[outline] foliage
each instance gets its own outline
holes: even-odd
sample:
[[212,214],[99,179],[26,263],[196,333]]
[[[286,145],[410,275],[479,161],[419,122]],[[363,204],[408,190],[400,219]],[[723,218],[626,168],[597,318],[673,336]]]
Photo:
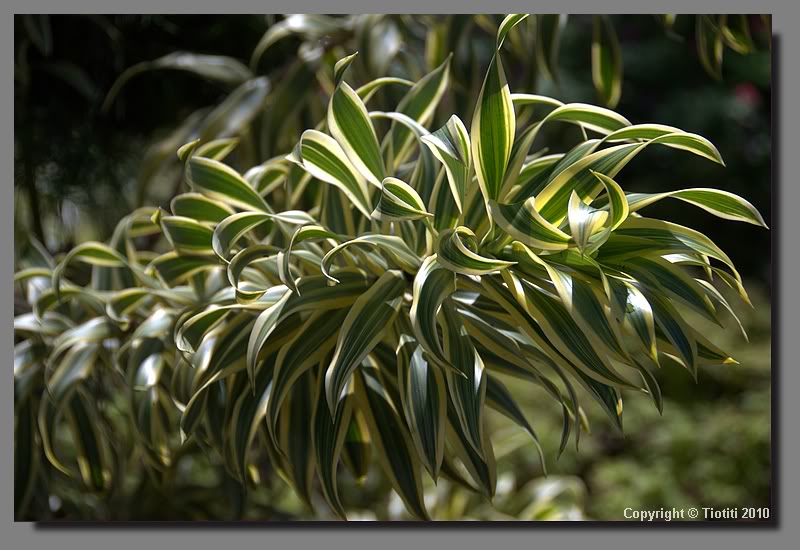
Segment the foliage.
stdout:
[[[353,89],[345,77],[361,55],[344,57],[333,66],[327,109],[286,156],[276,156],[241,173],[223,162],[240,143],[234,138],[207,139],[207,133],[177,149],[189,191],[173,197],[169,210],[142,206],[122,220],[108,243],[84,242],[56,261],[35,244],[16,275],[33,311],[16,317],[15,388],[17,509],[20,515],[45,477],[72,478],[97,495],[118,494],[126,465],[141,460],[147,477],[169,492],[185,455],[202,451],[244,490],[278,474],[309,507],[320,492],[336,515],[346,517],[339,489],[339,464],[363,481],[374,459],[412,516],[429,518],[423,486],[440,477],[489,499],[496,493],[498,473],[488,415],[492,409],[517,424],[540,450],[538,437],[503,380],[511,377],[540,388],[562,414],[561,451],[589,427],[580,400],[590,395],[617,428],[622,428],[622,391],[648,394],[660,411],[663,401],[656,373],[662,363],[678,363],[697,379],[699,367],[736,362],[689,322],[685,308],[720,324],[721,313],[739,321],[714,281],[727,285],[748,301],[741,278],[727,255],[706,236],[687,227],[640,214],[649,205],[671,197],[725,219],[765,226],[760,214],[745,198],[704,187],[663,193],[625,193],[614,179],[630,160],[654,144],[723,164],[717,149],[704,137],[660,124],[634,124],[610,109],[510,91],[500,51],[527,16],[512,14],[499,23],[489,68],[476,95],[469,127],[455,114],[435,132],[427,129],[451,83],[451,55],[416,82],[380,77]],[[531,152],[541,129],[555,121],[575,126],[578,143],[564,153]],[[259,81],[247,81],[214,119],[224,126],[241,118]],[[368,110],[377,95],[395,85],[406,91],[392,110]],[[186,487],[187,508],[200,507]],[[88,282],[81,265],[92,266]]]
[[[333,63],[348,52],[363,50],[350,71],[359,82],[386,76],[414,82],[453,52],[451,84],[442,100],[442,110],[469,120],[493,46],[494,34],[500,15],[383,15],[329,16],[296,14],[287,16],[230,16],[223,18],[188,16],[20,16],[15,19],[15,107],[16,233],[31,232],[51,250],[66,250],[81,240],[105,238],[120,218],[138,205],[167,202],[180,186],[180,167],[172,153],[181,144],[196,138],[240,137],[235,160],[245,167],[287,152],[301,129],[313,126],[325,110]],[[625,48],[626,75],[636,75],[636,59],[641,46],[630,48],[631,21],[665,51],[684,54],[691,45],[711,44],[716,76],[722,73],[722,51],[728,50],[724,75],[729,82],[742,61],[759,68],[769,42],[768,16],[706,16],[706,25],[694,16],[620,16],[531,16],[515,29],[503,52],[514,68],[508,76],[512,88],[543,92],[564,99],[575,88],[587,89],[572,101],[590,101],[595,93],[601,103],[621,96],[623,68],[619,50]],[[625,113],[636,114],[630,103],[645,101],[655,89],[670,94],[662,82],[642,93],[631,88],[635,79],[625,78]],[[404,92],[400,86],[383,90],[371,103],[374,110],[392,110]],[[714,142],[724,147],[732,135],[713,126]],[[700,67],[700,56],[688,56],[687,72]],[[728,112],[717,100],[703,113]],[[677,124],[693,127],[695,117],[680,117]],[[695,39],[701,29],[709,36],[704,42]],[[756,141],[759,134],[748,132],[748,141]],[[737,169],[737,178],[750,179]],[[760,205],[758,194],[750,199]]]

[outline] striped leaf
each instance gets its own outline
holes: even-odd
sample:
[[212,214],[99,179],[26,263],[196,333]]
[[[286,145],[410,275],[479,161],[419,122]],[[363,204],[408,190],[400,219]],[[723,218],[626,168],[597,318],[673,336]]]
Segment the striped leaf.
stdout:
[[212,240],[213,230],[194,219],[180,216],[161,216],[160,222],[165,236],[176,251],[180,253],[193,254],[210,254],[214,252],[212,245]]
[[334,186],[344,193],[356,208],[366,216],[370,216],[370,204],[369,193],[364,179],[336,140],[321,132],[314,130],[307,130],[303,134],[299,143],[292,155],[287,158],[298,164],[314,177]]
[[587,247],[590,238],[596,233],[600,231],[608,218],[608,212],[601,210],[594,209],[588,205],[573,191],[570,200],[568,210],[568,220],[573,239],[576,243],[579,250],[583,251]]
[[328,108],[327,123],[331,133],[353,165],[367,181],[378,187],[386,176],[386,171],[375,131],[363,102],[356,92],[345,82],[341,82],[337,87],[332,96]]
[[372,214],[372,218],[382,221],[394,221],[415,220],[433,216],[427,212],[424,202],[414,188],[397,178],[388,177],[383,180],[378,206]]
[[612,305],[615,309],[615,313],[618,318],[624,319],[625,323],[631,328],[638,338],[644,350],[654,361],[658,362],[655,332],[655,322],[652,307],[643,294],[632,284],[624,279],[610,278],[609,282],[612,289]]
[[392,322],[400,307],[405,286],[404,279],[400,271],[391,270],[384,273],[368,290],[355,301],[341,327],[333,359],[325,374],[325,387],[327,403],[333,415],[338,408],[343,391],[353,372],[381,339],[385,330]]
[[[396,110],[422,125],[426,125],[430,122],[437,107],[449,84],[450,56],[441,65],[415,83],[399,103]],[[410,147],[414,139],[412,132],[402,125],[394,123],[388,134],[390,147],[395,161],[395,166],[399,166],[401,162],[407,158]]]
[[730,258],[705,235],[684,226],[660,220],[640,217],[629,217],[614,233],[605,246],[600,251],[599,258],[623,258],[641,255],[643,251],[660,255],[672,253],[700,253],[718,260],[724,263],[729,267],[737,281],[742,281]]
[[545,475],[547,473],[543,451],[538,436],[526,418],[522,410],[506,387],[497,377],[487,374],[487,379],[486,400],[487,404],[514,422],[523,429],[530,434],[535,444]]
[[410,312],[410,319],[414,334],[422,349],[435,358],[445,361],[442,345],[439,340],[436,319],[442,304],[446,298],[456,290],[456,274],[450,270],[444,268],[437,262],[437,258],[434,254],[425,260],[414,278],[412,304]]
[[491,61],[477,101],[470,132],[472,156],[479,185],[485,202],[498,199],[513,146],[516,126],[514,108],[500,56],[496,52]]
[[271,393],[266,413],[267,426],[276,447],[281,448],[277,439],[277,428],[278,415],[285,400],[289,394],[295,382],[308,370],[325,358],[333,348],[336,342],[336,337],[347,313],[347,309],[343,309],[332,312],[314,312],[298,331],[295,337],[281,349],[276,360]]
[[536,207],[536,197],[530,197],[524,201],[511,204],[503,204],[492,201],[489,204],[494,219],[499,227],[513,238],[536,249],[547,250],[562,250],[568,248],[571,239],[570,235],[566,233],[542,217]]
[[450,398],[460,425],[467,439],[479,456],[483,457],[483,437],[484,421],[483,414],[486,391],[486,380],[484,363],[474,346],[461,318],[451,302],[446,302],[442,309],[441,323],[444,340],[443,345],[445,357],[450,365],[463,376],[447,371],[447,382]]
[[260,352],[278,325],[294,313],[312,310],[331,310],[350,306],[359,299],[369,286],[362,272],[355,270],[339,272],[339,283],[333,287],[329,286],[326,279],[321,276],[304,277],[298,284],[299,293],[293,293],[284,287],[278,287],[279,297],[275,303],[259,314],[249,338],[247,349],[247,370],[252,379]]
[[369,430],[371,441],[375,448],[378,459],[393,487],[405,504],[409,512],[421,519],[429,519],[424,500],[421,474],[413,442],[397,409],[398,404],[393,401],[386,389],[386,385],[376,368],[364,366],[358,372],[355,378],[355,394]]
[[415,344],[414,340],[408,338],[406,348],[415,348],[402,353],[398,350],[397,366],[402,406],[412,439],[423,464],[433,479],[437,479],[442,463],[444,454],[446,407],[446,383],[441,371],[427,361],[420,346]]
[[463,211],[467,191],[470,181],[471,157],[471,146],[470,137],[463,122],[454,114],[444,126],[433,133],[423,137],[422,142],[430,149],[432,153],[444,166],[452,195],[459,213]]
[[482,256],[476,252],[477,246],[474,233],[466,227],[460,226],[454,229],[447,229],[441,232],[437,244],[437,262],[442,266],[456,273],[475,275],[490,273],[507,268],[515,263]]
[[377,248],[388,256],[402,269],[409,273],[415,273],[420,265],[420,259],[400,237],[390,235],[369,234],[343,242],[330,250],[323,258],[320,266],[323,275],[338,285],[338,279],[331,274],[331,267],[336,256],[348,247],[368,245]]
[[186,163],[185,179],[192,189],[213,199],[217,199],[232,206],[244,209],[265,212],[271,211],[263,199],[235,170],[216,160],[200,157],[193,157]]
[[174,215],[193,219],[202,223],[218,223],[230,215],[234,214],[234,210],[222,202],[211,199],[199,193],[184,193],[173,198],[170,204],[170,209]]
[[543,333],[571,363],[587,376],[603,384],[621,387],[632,387],[631,383],[619,374],[602,352],[603,347],[598,338],[591,333],[585,333],[573,319],[562,303],[543,288],[531,282],[517,279],[510,272],[503,272],[504,276],[509,282],[513,281],[514,297],[539,324]]
[[323,495],[334,512],[342,519],[347,519],[338,494],[336,474],[339,461],[352,414],[354,400],[352,396],[348,396],[333,415],[326,404],[325,389],[325,368],[324,363],[317,378],[317,388],[313,405],[314,412],[313,419],[312,444],[314,451],[317,473],[320,480]]
[[627,200],[630,206],[630,211],[635,212],[660,200],[671,197],[676,198],[699,207],[721,218],[736,221],[740,221],[767,228],[763,218],[756,208],[751,203],[739,196],[729,192],[711,188],[693,188],[662,193],[649,194],[645,193],[632,193],[627,195]]

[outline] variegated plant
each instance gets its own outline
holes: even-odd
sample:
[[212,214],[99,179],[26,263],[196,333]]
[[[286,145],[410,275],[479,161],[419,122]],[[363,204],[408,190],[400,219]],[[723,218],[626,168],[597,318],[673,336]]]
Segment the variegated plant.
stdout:
[[[222,161],[236,144],[233,140],[188,143],[178,151],[190,191],[174,197],[168,210],[144,207],[121,221],[109,243],[82,243],[56,262],[43,253],[16,273],[33,310],[15,318],[16,457],[30,467],[16,477],[21,501],[45,466],[81,480],[88,489],[108,492],[119,480],[119,456],[140,456],[156,479],[174,466],[191,442],[222,460],[229,473],[245,485],[258,482],[257,465],[267,460],[307,503],[318,489],[339,517],[346,516],[336,485],[340,462],[358,478],[365,476],[373,456],[411,514],[427,519],[423,486],[440,475],[491,498],[496,478],[491,436],[485,422],[490,408],[506,416],[539,440],[503,381],[512,378],[541,387],[563,411],[562,448],[583,429],[582,399],[593,399],[621,429],[622,394],[647,394],[661,408],[657,371],[664,362],[680,364],[696,376],[698,367],[736,362],[691,326],[684,313],[689,310],[719,323],[722,310],[736,318],[715,282],[730,286],[748,301],[740,276],[728,256],[707,237],[687,227],[644,216],[646,207],[669,196],[727,219],[766,226],[750,202],[725,191],[701,187],[657,194],[625,193],[615,178],[632,158],[650,146],[665,146],[723,164],[717,149],[701,136],[659,124],[633,124],[613,110],[509,90],[499,52],[504,39],[525,16],[512,14],[500,24],[494,55],[468,125],[454,115],[436,132],[428,129],[449,79],[449,59],[411,87],[394,112],[369,110],[370,97],[393,79],[380,79],[354,88],[344,79],[353,55],[338,62],[326,118],[302,134],[292,153],[240,173]],[[531,154],[541,128],[559,122],[575,125],[584,138],[565,153]],[[86,286],[73,282],[80,263],[92,266],[92,279]],[[518,114],[533,107],[536,121],[518,128]],[[40,445],[47,460],[36,462]]]

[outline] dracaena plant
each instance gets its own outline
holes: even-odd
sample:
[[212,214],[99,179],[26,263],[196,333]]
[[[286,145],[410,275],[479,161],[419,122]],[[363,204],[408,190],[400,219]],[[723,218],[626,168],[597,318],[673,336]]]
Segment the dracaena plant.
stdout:
[[[658,124],[635,124],[605,108],[510,91],[499,52],[506,37],[525,15],[510,15],[498,26],[496,48],[468,123],[452,115],[438,131],[427,130],[449,81],[449,60],[414,84],[393,111],[370,111],[370,98],[391,80],[379,79],[354,89],[345,78],[354,54],[336,63],[326,117],[301,135],[293,152],[240,173],[223,162],[236,140],[188,143],[178,151],[190,191],[174,197],[168,210],[144,207],[122,220],[108,243],[88,242],[75,247],[56,263],[46,257],[16,273],[33,310],[16,318],[15,389],[17,455],[23,472],[17,475],[21,500],[43,470],[57,470],[102,493],[121,483],[120,456],[137,456],[155,479],[163,480],[193,443],[243,484],[258,483],[260,467],[267,462],[307,503],[320,492],[337,516],[346,517],[337,488],[340,462],[361,479],[374,458],[412,516],[426,519],[425,484],[441,476],[491,498],[496,475],[488,411],[505,415],[530,434],[534,451],[539,439],[505,383],[539,385],[563,414],[562,449],[585,428],[584,399],[594,400],[621,429],[623,392],[635,400],[649,396],[660,410],[659,365],[677,363],[695,375],[700,367],[735,362],[693,327],[686,311],[720,322],[722,313],[737,319],[717,284],[729,285],[748,301],[741,279],[729,257],[705,236],[685,226],[645,216],[647,206],[670,197],[730,220],[766,226],[751,203],[726,191],[701,187],[660,193],[625,193],[615,178],[630,160],[651,146],[663,146],[723,164],[717,149],[701,136]],[[558,123],[575,125],[583,138],[565,153],[532,153],[542,127]],[[93,267],[90,284],[72,283],[82,263]],[[39,446],[47,460],[34,469]]]

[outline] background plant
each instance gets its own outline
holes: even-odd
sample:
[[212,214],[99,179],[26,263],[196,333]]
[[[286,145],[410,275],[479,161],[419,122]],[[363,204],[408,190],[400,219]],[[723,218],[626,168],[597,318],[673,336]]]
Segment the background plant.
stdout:
[[[590,255],[599,249],[602,267],[609,272],[609,289],[623,287],[622,295],[635,295],[636,288],[627,290],[622,269],[645,273],[637,282],[663,309],[654,317],[660,326],[667,319],[683,319],[668,303],[660,304],[664,281],[652,278],[655,271],[681,289],[684,302],[713,317],[705,301],[712,298],[723,308],[728,303],[709,288],[664,262],[653,265],[619,256],[602,257],[605,249],[635,245],[642,235],[624,233],[639,227],[636,213],[625,221],[625,211],[630,212],[668,195],[635,196],[603,206],[603,195],[592,204],[600,210],[583,207],[581,199],[563,201],[551,216],[564,219],[563,229],[536,214],[547,209],[533,209],[531,204],[496,201],[535,195],[539,198],[558,195],[558,189],[572,189],[577,180],[588,199],[605,189],[607,197],[622,197],[614,181],[592,173],[589,168],[613,175],[629,159],[624,156],[614,158],[613,152],[636,153],[651,142],[668,144],[719,161],[717,150],[702,138],[670,128],[647,125],[630,126],[627,120],[612,112],[584,105],[563,105],[549,98],[527,94],[503,97],[504,101],[492,104],[492,86],[503,89],[498,61],[493,61],[482,93],[473,126],[471,147],[466,140],[466,127],[455,118],[434,135],[417,125],[425,124],[446,85],[448,62],[412,88],[396,108],[401,114],[373,111],[372,117],[384,137],[382,151],[368,139],[373,122],[363,117],[361,127],[340,127],[354,117],[337,117],[337,93],[346,101],[338,109],[340,113],[359,106],[360,101],[340,79],[352,57],[338,65],[332,79],[336,86],[327,121],[332,138],[314,130],[305,133],[288,161],[276,158],[245,173],[244,178],[213,160],[225,158],[235,141],[219,140],[197,146],[195,142],[181,150],[180,156],[187,164],[187,180],[194,191],[204,193],[207,198],[191,193],[176,198],[171,205],[172,215],[146,208],[135,212],[119,226],[109,247],[91,243],[74,250],[50,273],[48,268],[23,271],[18,279],[35,283],[33,292],[47,280],[54,284],[44,299],[33,297],[39,311],[18,321],[21,334],[41,326],[48,308],[57,304],[58,292],[71,295],[87,309],[83,313],[70,312],[72,319],[93,318],[74,332],[49,340],[66,327],[52,329],[45,352],[52,367],[63,354],[66,373],[73,372],[79,380],[85,376],[86,356],[105,355],[110,366],[123,366],[132,398],[120,407],[139,412],[133,436],[142,447],[155,477],[163,476],[169,483],[174,456],[196,445],[218,451],[232,476],[246,482],[263,478],[250,464],[261,464],[265,469],[276,467],[302,495],[308,495],[308,438],[300,439],[305,445],[295,450],[284,434],[296,433],[290,426],[275,422],[262,425],[261,418],[297,420],[326,411],[319,404],[337,404],[337,369],[330,370],[331,384],[322,384],[322,371],[316,376],[316,391],[310,386],[314,365],[320,358],[327,365],[327,357],[303,357],[303,351],[322,353],[307,342],[308,333],[323,339],[328,329],[327,347],[338,349],[332,365],[345,364],[348,369],[360,363],[362,358],[336,361],[342,355],[358,355],[359,338],[346,339],[358,317],[342,310],[341,317],[319,313],[291,315],[294,308],[321,308],[306,291],[319,292],[333,310],[351,304],[354,310],[381,292],[389,293],[379,298],[394,329],[379,337],[386,345],[378,344],[358,371],[355,392],[357,403],[354,419],[340,422],[343,460],[358,478],[364,471],[365,432],[380,446],[379,435],[385,427],[375,420],[376,411],[386,414],[385,421],[400,427],[387,435],[403,435],[406,422],[412,428],[395,449],[405,449],[409,460],[385,464],[388,476],[413,512],[424,516],[416,484],[407,481],[419,479],[418,459],[434,474],[440,469],[465,485],[490,494],[494,489],[491,459],[486,458],[488,447],[480,433],[483,422],[469,416],[483,414],[482,391],[489,392],[488,403],[528,427],[499,381],[508,373],[535,379],[557,399],[564,413],[564,433],[581,428],[573,419],[581,413],[565,377],[551,381],[526,361],[504,357],[516,345],[538,359],[539,368],[551,369],[557,374],[565,369],[589,388],[616,423],[619,419],[616,388],[592,382],[600,374],[600,381],[624,386],[624,379],[612,380],[614,364],[585,357],[571,360],[554,351],[561,345],[563,350],[578,349],[586,334],[624,362],[632,354],[617,332],[616,322],[625,319],[624,309],[611,310],[616,304],[602,286],[603,278],[593,265]],[[547,120],[573,122],[582,133],[588,130],[605,137],[601,140],[580,141],[568,156],[528,154],[540,125],[522,126],[513,141],[513,117],[484,117],[482,108],[509,112],[516,100],[516,108],[536,106],[547,114]],[[723,193],[708,191],[690,191],[676,196],[722,215],[762,223],[756,211],[747,203]],[[87,453],[91,442],[82,442],[85,451],[76,453],[83,459],[81,477],[97,489],[106,489],[111,469],[96,460],[105,452]],[[93,277],[99,292],[83,291],[67,283],[61,285],[62,272],[74,259],[96,264]],[[426,372],[426,387],[450,390],[423,395],[422,405],[438,401],[439,416],[410,414],[406,402],[413,402],[415,376]],[[691,368],[697,363],[691,344],[682,348],[674,342],[682,333],[690,339],[698,338],[684,325],[676,332],[662,331],[660,346]],[[670,259],[706,266],[705,258],[685,243],[687,233],[681,228],[678,239],[655,251],[663,254],[678,246],[682,252],[672,251]],[[155,234],[164,234],[166,242],[175,250],[157,257],[133,244]],[[170,401],[177,401],[182,413],[182,436],[189,436],[189,443],[181,446],[170,440],[170,415],[177,415]],[[291,387],[286,405],[273,398],[287,355],[295,361],[282,385]],[[316,392],[317,411],[279,412],[303,395],[312,396]],[[318,470],[326,497],[336,509],[335,478],[326,467]],[[466,391],[455,366],[462,366],[462,373],[481,381],[476,394]],[[105,341],[122,335],[119,350],[94,349],[87,341]],[[644,377],[643,385],[659,403],[659,391],[645,366],[639,371]],[[650,345],[657,338],[653,318],[642,322],[648,329],[637,333]],[[84,381],[90,389],[102,388],[111,382],[95,371]],[[82,389],[75,394],[73,416],[81,417],[80,408],[90,406]],[[45,400],[38,417],[45,425],[61,411],[50,411],[51,402]],[[445,430],[455,437],[450,454],[443,455],[439,446]],[[716,275],[740,290],[736,272],[721,271],[714,265]],[[261,459],[247,460],[250,438],[259,438]],[[475,128],[482,128],[505,148],[486,147]],[[432,289],[436,293],[427,303],[419,296],[428,280],[441,287]],[[510,321],[528,320],[532,331],[526,336],[515,331]],[[335,270],[336,254],[348,264],[361,267],[362,271],[343,268],[341,274]],[[211,379],[211,386],[223,388],[215,405],[204,384]],[[597,304],[608,309],[606,320],[587,314]],[[265,343],[276,351],[259,363],[258,348]],[[397,374],[385,364],[394,364],[394,347],[402,342]],[[280,450],[305,453],[305,460],[284,459]],[[316,275],[321,270],[342,281],[330,288],[322,276]],[[247,341],[249,324],[256,324],[247,353],[237,343]],[[165,317],[171,308],[178,321],[173,334]],[[535,255],[521,241],[510,247],[511,236],[534,243]],[[644,362],[652,346],[647,344],[632,363]],[[571,302],[573,318],[563,317],[558,308]],[[384,80],[359,89],[366,98],[372,86],[397,83]],[[460,456],[461,464],[445,465],[443,456]],[[442,336],[438,335],[436,310],[445,302],[440,317]],[[476,289],[489,294],[488,304],[475,297]],[[218,426],[221,417],[229,427],[222,433],[208,426]],[[441,417],[444,401],[452,401],[452,411]],[[422,287],[415,300],[411,277]],[[606,148],[600,146],[626,139],[634,141]],[[345,344],[333,341],[343,321],[345,328],[339,334]],[[383,401],[368,401],[363,398],[372,396],[371,387]],[[307,211],[290,210],[301,204],[315,205]],[[601,168],[593,163],[609,158],[614,162]],[[377,248],[377,252],[359,250],[359,243]],[[728,258],[712,247],[711,253],[724,262]],[[19,368],[35,379],[38,369]],[[728,355],[717,351],[716,361],[727,361]],[[23,359],[28,356],[30,345],[20,347]],[[260,390],[253,396],[247,391],[253,383]],[[407,181],[382,178],[387,172]],[[417,339],[421,348],[412,352],[405,347],[414,346]],[[313,240],[322,240],[324,249],[313,246]],[[284,212],[277,215],[272,208],[280,204]],[[228,261],[227,274],[218,272],[226,265],[219,260]],[[457,327],[464,323],[469,339]],[[638,245],[655,246],[654,242],[638,241]],[[567,338],[568,345],[549,343]],[[518,287],[523,293],[503,295]],[[276,352],[283,342],[296,342]],[[452,342],[464,343],[466,354]],[[419,312],[420,308],[428,309],[427,320]],[[509,304],[517,317],[508,318]],[[463,223],[470,228],[452,228],[457,223]],[[473,165],[478,175],[473,179],[470,171]],[[365,329],[381,327],[365,322]],[[327,448],[335,456],[337,444]],[[390,270],[397,266],[409,275]],[[621,225],[617,231],[610,230],[617,221]],[[191,400],[201,396],[193,410]],[[256,321],[252,312],[263,310]],[[107,446],[101,433],[96,440]],[[503,279],[489,273],[502,271]],[[137,279],[143,287],[131,288]],[[403,369],[409,369],[407,386]],[[231,207],[245,211],[234,215]],[[496,225],[486,221],[491,213]],[[708,358],[709,344],[702,344]],[[324,430],[314,437],[328,437]],[[316,455],[316,462],[330,457]],[[468,345],[480,350],[476,356]],[[190,285],[175,285],[183,279]],[[75,387],[68,385],[61,390],[70,391]],[[300,357],[292,357],[292,346]],[[105,292],[117,288],[130,288],[126,290]],[[368,229],[374,236],[361,235]],[[469,232],[478,233],[474,242]],[[676,232],[671,225],[660,226]],[[56,373],[41,372],[49,378]],[[278,329],[269,334],[278,320]],[[262,457],[271,457],[269,466]],[[40,263],[48,263],[44,253]],[[482,258],[475,257],[476,252],[486,255]],[[673,255],[688,252],[688,257]],[[360,234],[359,240],[347,239]],[[496,382],[492,372],[499,372]],[[219,306],[206,309],[209,303]],[[332,248],[336,241],[345,241]]]

